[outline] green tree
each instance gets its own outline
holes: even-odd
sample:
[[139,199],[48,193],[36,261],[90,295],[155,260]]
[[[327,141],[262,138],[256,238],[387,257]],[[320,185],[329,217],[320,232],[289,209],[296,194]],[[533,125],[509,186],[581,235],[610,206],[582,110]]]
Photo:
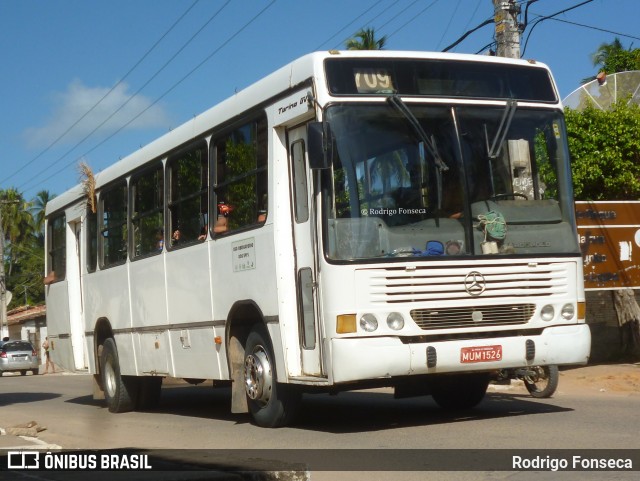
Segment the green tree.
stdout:
[[55,197],[47,190],[39,191],[36,196],[32,201],[30,210],[33,220],[33,227],[37,235],[44,236],[45,212],[46,206],[49,201]]
[[0,191],[0,208],[2,211],[2,225],[5,241],[5,259],[8,260],[8,267],[5,271],[9,277],[19,259],[19,246],[27,241],[33,234],[33,223],[31,215],[29,211],[30,204],[25,201],[21,193],[14,188],[5,189]]
[[[36,223],[32,214],[36,211],[31,203],[26,202],[22,194],[15,187],[0,191],[0,207],[2,215],[2,222],[5,244],[4,257],[7,288],[15,294],[9,308],[20,305],[25,301],[29,304],[39,304],[44,302],[44,287],[43,283],[44,259],[44,236],[42,232],[42,227],[36,227]],[[39,200],[43,201],[46,197],[40,193]]]
[[31,305],[43,304],[45,299],[44,292],[43,274],[44,270],[44,244],[40,237],[36,236],[31,236],[20,244],[12,247],[17,259],[11,275],[7,277],[7,288],[14,293],[13,300],[9,306],[9,310],[24,304]]
[[567,126],[569,147],[571,155],[575,198],[579,200],[640,200],[640,114],[640,105],[630,104],[625,100],[617,102],[610,110],[604,111],[589,104],[582,112],[567,108],[565,112]]
[[369,28],[365,29],[363,28],[357,32],[353,37],[347,40],[345,45],[348,50],[382,50],[386,43],[387,39],[386,35],[376,40],[374,28]]
[[[620,40],[616,37],[613,42],[601,44],[591,57],[595,67],[599,67],[599,71],[603,71],[609,74],[619,72],[633,70],[640,70],[640,49],[630,47],[627,49],[623,46]],[[581,83],[586,83],[595,79],[595,76],[584,79]]]

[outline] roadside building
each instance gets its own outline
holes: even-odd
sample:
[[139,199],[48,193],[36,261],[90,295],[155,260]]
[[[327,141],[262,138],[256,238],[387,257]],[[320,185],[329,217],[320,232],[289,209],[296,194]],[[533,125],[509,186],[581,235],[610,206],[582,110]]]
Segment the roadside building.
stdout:
[[13,309],[7,313],[8,329],[10,340],[29,340],[37,350],[40,360],[44,355],[41,347],[42,341],[47,336],[46,319],[46,305],[38,306],[23,306]]

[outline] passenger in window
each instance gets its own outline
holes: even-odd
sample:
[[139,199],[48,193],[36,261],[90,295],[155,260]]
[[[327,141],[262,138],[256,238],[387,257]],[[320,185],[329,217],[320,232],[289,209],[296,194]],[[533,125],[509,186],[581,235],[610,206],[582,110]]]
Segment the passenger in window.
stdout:
[[202,226],[200,233],[198,237],[198,241],[202,241],[206,239],[207,235],[207,226],[205,225],[206,226]]
[[228,223],[228,215],[232,212],[233,208],[232,206],[228,205],[224,202],[220,202],[218,205],[218,215],[214,229],[213,229],[215,233],[222,233],[227,232],[229,228]]
[[164,246],[164,234],[163,229],[158,229],[157,233],[156,234],[156,250],[160,252],[163,250]]
[[51,271],[44,279],[44,285],[47,286],[55,282],[56,280],[56,276],[55,271]]
[[182,234],[180,230],[181,229],[177,229],[173,232],[172,237],[172,246],[179,244],[182,238]]
[[262,197],[261,201],[261,205],[259,207],[257,221],[259,223],[263,223],[266,221],[267,213],[267,196],[265,193]]

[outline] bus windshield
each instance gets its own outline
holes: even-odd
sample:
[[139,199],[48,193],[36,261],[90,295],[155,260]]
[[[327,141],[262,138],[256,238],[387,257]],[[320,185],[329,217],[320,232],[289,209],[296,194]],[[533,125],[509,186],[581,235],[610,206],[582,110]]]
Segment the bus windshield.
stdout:
[[328,259],[342,261],[407,257],[435,259],[444,256],[496,255],[530,255],[579,254],[572,207],[569,161],[562,115],[557,111],[519,107],[514,100],[504,106],[438,105],[406,104],[395,96],[384,104],[341,104],[330,106],[326,112],[326,120],[331,126],[334,158],[324,202],[326,255]]

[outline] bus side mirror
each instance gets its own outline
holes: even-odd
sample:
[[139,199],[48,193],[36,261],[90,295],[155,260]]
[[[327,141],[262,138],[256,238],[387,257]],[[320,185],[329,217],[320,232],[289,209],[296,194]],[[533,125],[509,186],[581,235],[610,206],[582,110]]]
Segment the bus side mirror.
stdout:
[[328,122],[312,122],[307,125],[307,139],[309,164],[311,169],[327,169],[332,165],[333,149],[332,135]]

